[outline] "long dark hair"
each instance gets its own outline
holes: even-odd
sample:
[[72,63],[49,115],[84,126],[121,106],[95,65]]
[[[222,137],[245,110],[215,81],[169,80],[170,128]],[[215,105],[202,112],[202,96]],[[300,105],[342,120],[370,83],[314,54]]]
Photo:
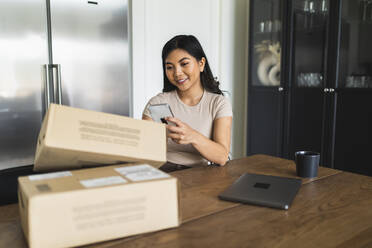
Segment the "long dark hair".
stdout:
[[163,71],[164,83],[163,88],[163,92],[167,92],[172,91],[178,88],[172,84],[168,79],[166,75],[166,66],[165,61],[168,56],[173,50],[177,49],[181,49],[187,52],[192,56],[199,62],[204,56],[205,60],[205,66],[203,72],[200,73],[201,84],[204,89],[210,92],[223,95],[223,94],[219,87],[219,82],[214,78],[212,73],[206,56],[203,50],[201,45],[197,39],[197,38],[192,35],[177,35],[167,42],[164,46],[162,52]]

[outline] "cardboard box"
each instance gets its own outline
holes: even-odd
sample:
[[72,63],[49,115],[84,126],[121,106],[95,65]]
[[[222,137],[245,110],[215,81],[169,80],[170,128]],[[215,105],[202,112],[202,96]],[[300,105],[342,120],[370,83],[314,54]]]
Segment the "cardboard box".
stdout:
[[31,248],[70,247],[102,241],[169,228],[176,227],[180,224],[179,210],[178,187],[177,179],[147,164],[138,164],[136,165],[119,165],[69,171],[57,172],[20,177],[18,178],[19,186],[18,192],[21,223],[26,238]]
[[39,135],[34,164],[34,171],[53,171],[77,168],[91,167],[104,164],[106,165],[121,164],[125,162],[140,162],[148,163],[158,168],[166,162],[166,130],[165,125],[149,121],[135,119],[122,116],[80,109],[61,105],[51,104],[45,117]]

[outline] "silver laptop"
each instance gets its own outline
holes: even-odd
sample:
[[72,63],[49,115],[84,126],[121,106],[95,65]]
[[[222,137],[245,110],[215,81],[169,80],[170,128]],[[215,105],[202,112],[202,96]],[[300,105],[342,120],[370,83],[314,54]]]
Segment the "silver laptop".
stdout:
[[219,195],[219,198],[223,200],[238,202],[282,209],[288,209],[297,193],[301,185],[301,180],[299,179],[254,174],[246,173],[241,176],[227,189]]

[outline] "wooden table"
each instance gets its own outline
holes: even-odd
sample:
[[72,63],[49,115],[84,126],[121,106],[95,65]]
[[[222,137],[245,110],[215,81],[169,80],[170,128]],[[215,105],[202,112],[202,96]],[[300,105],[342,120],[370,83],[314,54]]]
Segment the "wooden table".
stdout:
[[[177,228],[139,235],[112,241],[94,244],[87,247],[188,247],[340,247],[372,247],[372,178],[321,167],[317,178],[303,180],[302,186],[288,211],[222,201],[216,196],[227,187],[242,174],[246,172],[289,177],[296,177],[294,162],[287,160],[264,155],[256,155],[249,157],[230,161],[226,167],[204,167],[188,169],[171,173],[181,181],[181,202],[182,225]],[[0,207],[0,247],[27,247],[20,226],[17,204]]]

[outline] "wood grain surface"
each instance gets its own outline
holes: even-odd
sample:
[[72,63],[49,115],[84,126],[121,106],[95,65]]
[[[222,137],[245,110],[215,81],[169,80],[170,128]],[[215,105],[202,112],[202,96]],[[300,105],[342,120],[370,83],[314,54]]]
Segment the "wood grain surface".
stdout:
[[178,228],[150,234],[143,236],[139,239],[130,240],[120,245],[112,245],[111,248],[126,247],[215,247],[302,247],[333,247],[337,248],[352,247],[372,247],[372,178],[348,173],[342,173],[332,177],[302,186],[291,207],[288,211],[246,205],[242,205],[186,223]]
[[[219,200],[217,196],[234,182],[239,177],[245,172],[252,173],[285,177],[300,178],[296,176],[295,162],[265,155],[255,155],[248,157],[230,161],[226,166],[222,167],[211,166],[189,169],[172,173],[172,175],[178,177],[181,183],[181,211],[183,223],[224,210],[240,205],[237,203],[228,202]],[[318,180],[340,173],[341,171],[320,167],[318,173],[318,177],[310,179],[302,179],[303,184]]]
[[[240,218],[240,211],[246,212],[246,210],[240,210],[248,208],[252,215],[263,214],[266,220],[274,213],[286,216],[295,208],[300,197],[305,186],[315,185],[326,182],[335,177],[344,174],[340,171],[335,170],[323,167],[319,168],[318,178],[308,179],[302,179],[303,185],[299,193],[292,205],[290,211],[275,210],[266,208],[251,206],[241,206],[241,204],[218,200],[217,195],[229,186],[241,175],[246,172],[252,173],[296,178],[295,169],[295,165],[293,161],[273,157],[264,155],[256,155],[248,157],[230,161],[225,167],[198,167],[170,173],[179,179],[181,185],[180,198],[180,204],[182,220],[182,225],[178,228],[170,230],[158,232],[153,234],[143,234],[113,241],[96,244],[87,247],[120,247],[129,244],[133,247],[150,247],[148,242],[152,242],[161,246],[170,247],[177,247],[177,242],[181,242],[181,246],[185,246],[192,245],[194,241],[188,240],[185,244],[180,241],[186,236],[181,235],[183,229],[190,230],[194,229],[198,230],[198,226],[192,227],[188,227],[203,220],[208,220],[217,216],[218,219],[228,213],[238,211],[235,218],[238,222]],[[0,207],[0,247],[27,247],[21,230],[18,213],[18,206],[15,204]],[[244,222],[247,228],[251,228],[251,223],[256,223],[258,219],[250,215],[246,218],[253,218],[248,222]],[[221,231],[219,234],[223,240],[219,247],[223,247],[224,242],[231,242],[224,238],[225,232]],[[272,217],[275,219],[269,219],[268,227],[280,217]],[[359,236],[368,235],[370,232],[366,229],[364,233],[360,231]],[[212,228],[219,230],[222,226],[217,225]],[[213,239],[212,233],[209,233],[209,238]],[[358,175],[349,174],[354,176],[359,177]],[[213,222],[218,222],[218,220],[213,220]],[[193,239],[199,238],[191,236]],[[194,246],[203,247],[195,244]],[[340,187],[339,191],[343,191]],[[208,225],[207,229],[211,229]],[[177,239],[182,236],[183,238]]]

